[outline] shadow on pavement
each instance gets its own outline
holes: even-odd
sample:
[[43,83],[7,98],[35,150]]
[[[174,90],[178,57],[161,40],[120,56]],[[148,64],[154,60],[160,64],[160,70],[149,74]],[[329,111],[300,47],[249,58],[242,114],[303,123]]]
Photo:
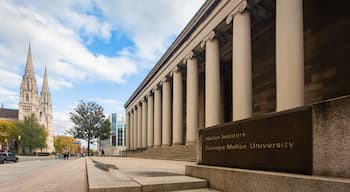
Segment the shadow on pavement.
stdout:
[[93,160],[92,160],[94,164],[95,162],[95,167],[96,167],[104,171],[110,171],[108,170],[113,169],[118,170],[118,169],[115,165],[111,164],[106,164]]

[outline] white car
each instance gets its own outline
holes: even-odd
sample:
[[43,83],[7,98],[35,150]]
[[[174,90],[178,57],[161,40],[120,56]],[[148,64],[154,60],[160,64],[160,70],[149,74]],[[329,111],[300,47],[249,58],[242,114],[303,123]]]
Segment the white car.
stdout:
[[1,155],[2,160],[3,158],[3,163],[5,163],[9,161],[18,162],[18,157],[14,156],[16,155],[10,152],[2,152]]

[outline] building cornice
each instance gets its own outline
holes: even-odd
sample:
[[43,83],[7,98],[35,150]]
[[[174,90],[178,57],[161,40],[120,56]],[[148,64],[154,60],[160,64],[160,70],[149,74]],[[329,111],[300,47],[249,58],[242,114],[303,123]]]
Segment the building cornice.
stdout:
[[173,55],[178,48],[181,47],[184,42],[189,38],[192,33],[208,16],[221,0],[207,0],[201,7],[190,21],[185,27],[172,44],[163,55],[152,69],[150,72],[137,88],[129,98],[125,104],[124,105],[125,108],[128,108],[129,104],[138,96],[141,91],[157,73],[166,63]]

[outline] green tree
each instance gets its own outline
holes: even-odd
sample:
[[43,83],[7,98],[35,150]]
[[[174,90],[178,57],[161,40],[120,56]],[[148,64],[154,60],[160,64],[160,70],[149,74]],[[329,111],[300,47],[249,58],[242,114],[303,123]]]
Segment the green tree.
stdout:
[[110,121],[106,117],[103,112],[103,107],[94,102],[87,102],[81,101],[78,105],[74,110],[75,111],[70,113],[70,119],[75,125],[67,132],[72,135],[76,138],[86,140],[88,143],[88,155],[90,151],[90,144],[93,144],[96,140],[98,138],[102,140],[109,138],[111,130],[111,125]]
[[25,117],[25,119],[18,124],[21,129],[22,134],[21,137],[21,146],[24,147],[28,147],[30,152],[31,153],[33,149],[39,148],[41,149],[46,147],[46,139],[48,135],[47,131],[45,129],[42,125],[40,125],[34,113],[31,116]]

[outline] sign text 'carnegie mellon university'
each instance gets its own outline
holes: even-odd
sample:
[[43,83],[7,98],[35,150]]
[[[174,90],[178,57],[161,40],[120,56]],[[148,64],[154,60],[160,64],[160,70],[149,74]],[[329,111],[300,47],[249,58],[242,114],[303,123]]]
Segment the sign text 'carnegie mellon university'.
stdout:
[[213,127],[199,130],[202,144],[202,164],[209,165],[230,167],[252,169],[309,174],[312,172],[312,116],[310,108],[300,108],[300,109],[273,114],[247,120],[220,125]]

